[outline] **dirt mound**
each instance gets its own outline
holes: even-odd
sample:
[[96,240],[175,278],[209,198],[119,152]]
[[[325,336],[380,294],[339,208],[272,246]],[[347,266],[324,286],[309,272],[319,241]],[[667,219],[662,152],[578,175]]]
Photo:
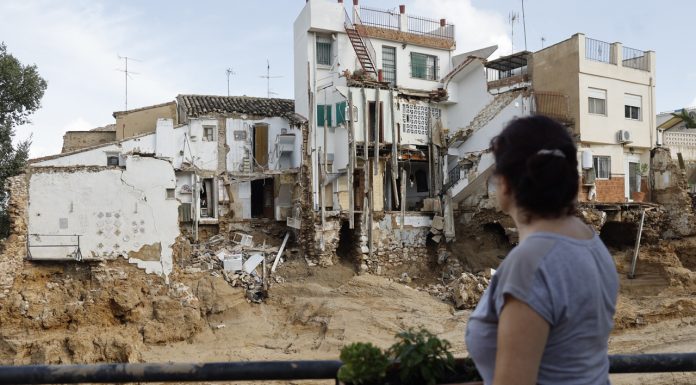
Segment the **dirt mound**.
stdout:
[[630,271],[633,254],[632,250],[618,251],[613,253],[620,279],[620,290],[615,319],[616,329],[635,327],[671,319],[687,317],[696,315],[696,273],[685,267],[682,261],[690,261],[696,241],[693,237],[677,241],[663,241],[656,245],[641,246],[637,264],[635,278],[630,280],[627,276]]
[[199,331],[204,324],[199,302],[189,287],[180,283],[166,285],[161,277],[146,274],[122,259],[98,264],[73,262],[51,263],[24,262],[21,272],[15,277],[13,289],[7,300],[0,303],[0,322],[3,326],[0,332],[0,362],[10,364],[89,362],[109,361],[116,362],[132,362],[140,360],[143,343],[161,343],[186,340]]

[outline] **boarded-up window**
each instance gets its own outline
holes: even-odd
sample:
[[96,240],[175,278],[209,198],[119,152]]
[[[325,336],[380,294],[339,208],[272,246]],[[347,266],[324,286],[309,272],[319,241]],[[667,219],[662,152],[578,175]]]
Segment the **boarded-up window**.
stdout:
[[345,123],[346,119],[346,109],[347,103],[345,102],[340,102],[336,104],[336,125],[342,124]]

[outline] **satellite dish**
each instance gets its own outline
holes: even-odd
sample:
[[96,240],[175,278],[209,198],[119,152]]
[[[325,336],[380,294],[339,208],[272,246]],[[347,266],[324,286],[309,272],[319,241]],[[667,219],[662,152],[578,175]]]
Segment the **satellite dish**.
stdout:
[[688,115],[691,119],[695,119],[696,121],[696,111],[690,111],[688,114]]

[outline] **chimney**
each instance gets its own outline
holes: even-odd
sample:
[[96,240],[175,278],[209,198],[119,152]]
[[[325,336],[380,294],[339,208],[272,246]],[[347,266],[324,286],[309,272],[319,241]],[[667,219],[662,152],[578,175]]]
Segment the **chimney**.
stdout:
[[378,69],[378,74],[377,72],[378,77],[378,81],[381,82],[383,81],[383,71],[382,69]]
[[445,27],[446,25],[446,19],[442,18],[441,20],[440,18],[440,25],[441,27]]
[[400,14],[404,14],[405,12],[406,6],[404,5],[399,5],[399,10]]
[[354,6],[358,6],[359,4],[359,0],[353,0],[353,4]]
[[338,3],[342,4],[343,2],[343,0],[338,0]]

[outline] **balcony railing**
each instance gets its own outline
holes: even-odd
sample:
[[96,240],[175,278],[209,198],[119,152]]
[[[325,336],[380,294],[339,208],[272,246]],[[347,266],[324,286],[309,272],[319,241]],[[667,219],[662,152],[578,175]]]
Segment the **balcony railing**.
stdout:
[[551,117],[559,120],[566,121],[570,120],[569,103],[569,99],[567,95],[561,93],[551,92],[535,92],[534,97],[537,114]]
[[454,25],[440,22],[442,21],[417,16],[409,15],[406,16],[406,26],[401,26],[401,14],[392,11],[366,7],[361,7],[359,16],[361,24],[369,26],[394,30],[399,30],[418,35],[428,36],[450,40],[454,40]]
[[639,70],[648,71],[650,70],[649,62],[647,52],[627,47],[623,47],[622,54],[623,54],[622,63],[624,67],[634,68]]
[[360,10],[360,18],[363,24],[383,28],[396,30],[400,29],[400,13],[375,8],[361,7]]
[[602,41],[593,39],[586,37],[585,44],[585,55],[586,59],[588,59],[608,63],[617,64],[613,62],[612,48],[612,44]]
[[407,15],[407,28],[408,32],[416,34],[429,36],[451,40],[454,40],[454,25],[450,24],[441,24],[440,21],[422,17]]

